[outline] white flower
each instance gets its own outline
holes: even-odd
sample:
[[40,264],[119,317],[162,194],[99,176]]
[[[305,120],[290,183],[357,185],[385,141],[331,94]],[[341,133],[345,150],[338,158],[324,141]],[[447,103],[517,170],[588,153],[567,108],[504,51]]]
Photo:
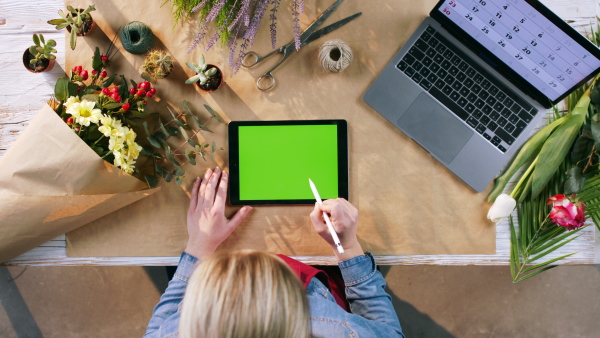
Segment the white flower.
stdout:
[[114,136],[119,136],[123,137],[126,131],[122,128],[121,121],[115,118],[110,117],[106,115],[102,115],[100,119],[101,126],[97,129],[107,137]]
[[489,210],[487,218],[497,223],[504,218],[509,216],[514,209],[516,205],[515,199],[510,196],[506,194],[502,194],[498,196]]
[[128,129],[125,135],[126,142],[128,146],[132,146],[136,144],[135,142],[136,134],[132,129]]
[[73,102],[67,109],[67,113],[72,115],[74,118],[76,123],[87,127],[91,123],[98,124],[99,120],[102,116],[100,109],[94,109],[96,103],[84,100],[80,102]]
[[111,136],[109,139],[109,149],[113,151],[118,151],[124,148],[124,137],[121,137],[117,135],[115,136]]
[[80,99],[76,96],[72,96],[67,99],[67,100],[64,104],[64,106],[68,109],[75,103],[80,103]]

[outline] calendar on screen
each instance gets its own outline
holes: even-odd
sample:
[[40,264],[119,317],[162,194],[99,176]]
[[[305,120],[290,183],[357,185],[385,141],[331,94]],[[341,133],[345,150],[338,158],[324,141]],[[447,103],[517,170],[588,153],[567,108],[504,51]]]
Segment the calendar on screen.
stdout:
[[484,0],[447,0],[438,8],[442,13],[535,87],[553,101],[583,80],[600,67],[600,60],[537,10],[524,0],[506,0],[502,1]]

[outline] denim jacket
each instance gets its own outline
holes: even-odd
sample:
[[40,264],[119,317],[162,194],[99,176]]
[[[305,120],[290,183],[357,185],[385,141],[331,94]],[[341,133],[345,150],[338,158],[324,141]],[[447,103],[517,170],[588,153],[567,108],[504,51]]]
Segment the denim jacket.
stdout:
[[[306,290],[309,303],[309,316],[312,337],[404,337],[398,318],[394,310],[390,297],[385,291],[386,283],[381,273],[377,270],[375,261],[371,253],[338,262],[346,287],[346,294],[352,313],[348,313],[338,306],[327,287],[316,278],[312,279]],[[175,274],[154,310],[144,337],[178,337],[178,330],[181,306],[188,280],[193,272],[198,259],[184,252],[181,256],[178,267]]]

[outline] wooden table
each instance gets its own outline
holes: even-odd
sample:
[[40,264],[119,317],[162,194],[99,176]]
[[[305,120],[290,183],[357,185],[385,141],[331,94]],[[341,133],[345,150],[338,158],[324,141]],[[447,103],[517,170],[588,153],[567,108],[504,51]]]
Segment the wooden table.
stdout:
[[[0,4],[0,70],[2,75],[0,82],[0,157],[9,148],[39,109],[49,98],[53,91],[55,80],[63,74],[65,56],[64,33],[56,30],[46,22],[50,13],[55,13],[64,6],[62,0],[3,0]],[[109,257],[75,258],[66,256],[66,244],[64,235],[3,264],[11,265],[176,265],[179,257]],[[506,265],[509,261],[509,226],[507,220],[497,225],[496,248],[496,255],[424,255],[402,256],[376,256],[379,264],[400,264],[411,265],[418,264],[441,265]],[[57,60],[60,67],[55,67],[50,73],[31,74],[23,69],[21,58],[23,51],[32,44],[31,37],[33,33],[42,33],[48,39],[55,39],[58,44]],[[543,0],[542,2],[582,33],[589,32],[591,22],[595,21],[598,10],[597,0]],[[589,226],[581,232],[581,236],[561,249],[555,256],[573,252],[578,253],[557,263],[559,264],[600,264],[600,237],[594,226]],[[330,264],[334,261],[331,256],[297,256],[296,258],[308,264]]]

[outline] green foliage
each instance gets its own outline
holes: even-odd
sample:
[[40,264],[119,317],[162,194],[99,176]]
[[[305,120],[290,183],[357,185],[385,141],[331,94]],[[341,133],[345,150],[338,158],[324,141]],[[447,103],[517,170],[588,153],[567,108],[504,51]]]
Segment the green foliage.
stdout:
[[81,35],[91,28],[91,16],[89,13],[95,10],[95,5],[91,5],[85,10],[78,8],[76,9],[71,6],[67,6],[67,13],[62,10],[57,11],[61,18],[57,19],[49,20],[48,23],[55,26],[57,30],[70,27],[70,46],[73,51],[76,46],[77,35]]
[[[188,102],[183,100],[183,112],[177,113],[168,106],[167,109],[171,118],[168,122],[164,123],[159,120],[156,127],[156,131],[151,132],[148,124],[145,120],[142,125],[149,143],[154,149],[145,149],[144,153],[152,153],[154,165],[154,175],[146,175],[147,184],[157,184],[161,177],[167,182],[175,181],[177,184],[181,184],[185,175],[184,165],[188,164],[196,166],[198,154],[205,162],[207,154],[214,162],[217,148],[216,142],[209,143],[205,142],[201,142],[193,139],[202,131],[213,132],[205,125],[213,118],[220,123],[225,123],[208,105],[204,105],[210,116],[207,122],[201,123],[200,121],[192,111]],[[173,149],[167,140],[174,137],[181,144]],[[188,122],[189,119],[193,120],[197,128],[196,130]]]
[[33,34],[34,45],[29,47],[29,52],[35,57],[29,63],[34,64],[45,59],[51,60],[56,58],[56,56],[52,54],[58,51],[54,48],[56,44],[55,40],[51,40],[45,41],[45,40],[42,34],[36,35],[38,34]]

